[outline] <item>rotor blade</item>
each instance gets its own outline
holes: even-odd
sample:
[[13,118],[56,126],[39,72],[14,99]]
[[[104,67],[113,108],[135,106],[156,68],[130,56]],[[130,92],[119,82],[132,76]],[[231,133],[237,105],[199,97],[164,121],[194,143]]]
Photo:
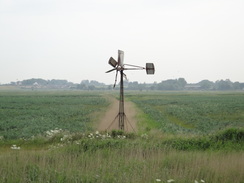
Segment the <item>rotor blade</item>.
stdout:
[[115,88],[117,80],[118,70],[116,71],[115,82],[113,88]]
[[123,77],[128,81],[128,79],[126,75],[126,74],[123,73]]
[[118,63],[113,57],[110,57],[109,62],[108,62],[112,67],[116,67]]
[[112,69],[106,72],[107,73],[111,72],[117,69],[115,68],[113,69]]
[[122,67],[123,67],[124,63],[123,65],[124,61],[124,51],[120,50],[118,50],[118,65]]

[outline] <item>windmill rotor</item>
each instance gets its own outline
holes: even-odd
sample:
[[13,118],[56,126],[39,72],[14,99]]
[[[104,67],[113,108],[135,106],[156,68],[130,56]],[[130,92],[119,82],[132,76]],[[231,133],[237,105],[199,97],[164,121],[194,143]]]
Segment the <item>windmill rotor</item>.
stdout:
[[117,80],[118,72],[120,72],[120,95],[119,112],[115,119],[118,117],[119,119],[119,128],[120,130],[124,130],[124,120],[126,116],[124,112],[124,92],[123,79],[124,77],[127,81],[128,80],[125,74],[124,75],[124,70],[146,70],[146,73],[151,75],[155,73],[155,68],[153,63],[146,63],[146,67],[144,67],[128,64],[124,64],[124,53],[122,50],[118,50],[118,59],[117,61],[112,57],[111,56],[108,63],[114,68],[112,69],[107,71],[106,73],[110,73],[111,72],[116,71],[114,87],[116,86]]
[[115,68],[113,69],[112,69],[106,72],[107,73],[111,72],[117,69]]
[[118,50],[118,65],[121,67],[123,67],[124,59],[124,52],[122,50]]
[[118,70],[116,71],[115,82],[113,88],[115,88],[117,80]]
[[128,79],[126,75],[126,74],[123,73],[123,77],[128,81]]
[[118,62],[112,57],[110,57],[109,62],[108,62],[111,66],[115,68],[118,64]]

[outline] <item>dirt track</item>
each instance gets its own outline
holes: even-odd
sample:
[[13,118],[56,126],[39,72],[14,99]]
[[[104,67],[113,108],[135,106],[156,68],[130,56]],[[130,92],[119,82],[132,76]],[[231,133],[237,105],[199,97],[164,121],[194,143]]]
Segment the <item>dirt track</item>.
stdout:
[[[119,111],[119,101],[114,98],[110,97],[109,99],[111,103],[104,115],[104,116],[101,117],[101,120],[98,125],[98,131],[106,131],[106,130],[110,131],[114,129],[119,129],[118,126],[118,117],[117,119],[116,117]],[[136,119],[135,117],[136,113],[136,109],[133,103],[129,101],[125,101],[124,105],[125,107],[125,112],[126,116],[125,123],[125,131],[130,132],[136,131]],[[116,118],[116,121],[115,119]]]

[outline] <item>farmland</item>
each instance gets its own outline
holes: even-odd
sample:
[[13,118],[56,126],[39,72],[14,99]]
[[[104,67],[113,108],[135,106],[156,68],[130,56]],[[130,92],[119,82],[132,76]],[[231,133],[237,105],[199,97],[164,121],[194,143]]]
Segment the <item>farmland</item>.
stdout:
[[138,131],[134,133],[127,133],[119,131],[105,132],[95,132],[97,124],[109,105],[107,95],[116,97],[118,93],[105,93],[70,91],[0,91],[0,182],[53,182],[57,183],[72,182],[116,182],[120,183],[127,182],[174,182],[178,183],[215,182],[227,183],[232,182],[238,183],[244,180],[243,170],[244,166],[244,133],[243,129],[244,117],[244,93],[215,92],[211,93],[199,92],[195,93],[181,92],[165,93],[153,92],[126,92],[125,99],[133,102],[137,107],[137,121]]
[[57,129],[67,130],[71,132],[84,132],[92,129],[91,123],[96,115],[97,112],[103,110],[108,104],[104,98],[97,94],[92,94],[80,92],[31,92],[1,92],[0,97],[0,135],[7,139],[24,138],[30,138],[31,136],[42,135],[47,131]]
[[138,94],[134,94],[126,96],[133,102],[136,103],[138,107],[143,111],[144,115],[147,119],[144,125],[147,129],[156,128],[165,133],[176,134],[193,134],[204,135],[214,133],[219,130],[232,127],[244,127],[244,93],[219,93],[221,92],[215,93],[188,93],[160,93]]

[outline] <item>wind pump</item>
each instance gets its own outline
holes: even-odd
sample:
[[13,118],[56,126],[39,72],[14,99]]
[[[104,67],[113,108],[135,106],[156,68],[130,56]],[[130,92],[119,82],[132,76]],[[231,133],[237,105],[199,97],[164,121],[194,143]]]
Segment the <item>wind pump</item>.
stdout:
[[124,131],[125,129],[125,121],[126,115],[124,111],[124,83],[123,78],[126,78],[126,75],[124,74],[124,70],[146,70],[146,73],[151,75],[155,73],[154,63],[146,63],[146,67],[137,66],[128,64],[124,64],[124,52],[120,50],[118,50],[118,59],[117,61],[112,57],[111,56],[108,63],[114,68],[106,72],[107,73],[114,71],[116,71],[115,78],[115,82],[113,88],[115,88],[117,80],[118,72],[120,73],[120,92],[119,107],[119,111],[114,120],[109,127],[113,124],[116,119],[119,118],[119,129]]

